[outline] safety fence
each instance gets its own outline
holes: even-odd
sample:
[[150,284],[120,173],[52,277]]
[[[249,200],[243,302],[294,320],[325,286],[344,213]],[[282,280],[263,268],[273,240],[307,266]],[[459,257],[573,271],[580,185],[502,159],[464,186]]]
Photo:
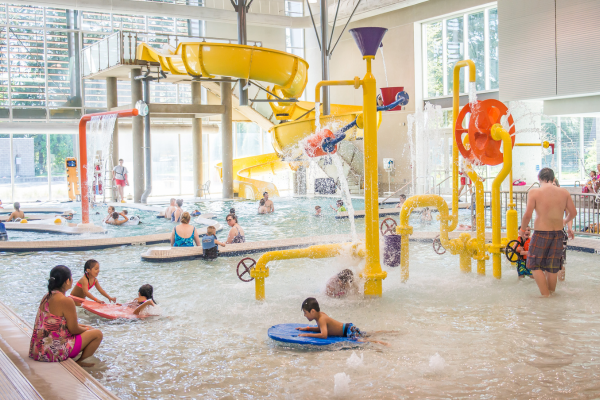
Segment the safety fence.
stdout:
[[[600,196],[596,194],[580,194],[570,194],[577,211],[577,215],[573,222],[573,230],[578,234],[583,234],[593,236],[600,236]],[[518,216],[519,223],[526,210],[528,196],[528,192],[513,192],[513,199]],[[509,208],[510,193],[507,191],[502,191],[500,196],[501,204],[502,228],[506,228],[506,212]],[[491,228],[491,191],[484,191],[485,212],[486,228]],[[471,206],[471,218],[474,223],[475,217],[474,197],[472,197]],[[534,215],[532,220],[536,217]]]

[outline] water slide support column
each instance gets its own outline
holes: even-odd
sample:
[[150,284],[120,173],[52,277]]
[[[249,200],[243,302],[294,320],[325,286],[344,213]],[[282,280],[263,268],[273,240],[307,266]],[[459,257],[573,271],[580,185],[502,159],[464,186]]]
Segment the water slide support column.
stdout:
[[[143,117],[139,116],[132,117],[132,136],[133,158],[133,165],[134,173],[133,178],[134,202],[140,203],[142,195],[144,192],[144,180],[145,176],[144,171],[144,142]],[[136,80],[135,77],[142,74],[141,68],[136,68],[131,70],[131,104],[135,105],[137,101],[142,100],[142,83],[140,80]]]
[[[246,0],[238,0],[235,9],[237,11],[238,33],[238,44],[247,45],[247,28],[246,19],[247,9]],[[248,81],[245,79],[239,79],[239,106],[249,106],[248,93],[248,89],[246,88]]]
[[[322,81],[329,81],[329,59],[327,38],[328,24],[328,15],[327,0],[320,0],[320,7],[321,51]],[[321,115],[330,115],[330,107],[329,86],[323,86],[321,99],[322,107]]]
[[[151,136],[150,129],[151,125],[149,111],[144,117],[144,157],[145,179],[145,189],[141,197],[140,202],[147,205],[147,200],[152,190],[152,169],[151,146]],[[144,97],[144,103],[149,104],[150,102],[150,85],[151,79],[147,78],[143,79]]]
[[222,192],[222,197],[226,199],[233,198],[233,132],[232,97],[231,82],[221,82],[221,97],[222,105],[225,106],[225,111],[222,117],[222,122],[221,126],[222,132],[222,183],[223,187]]
[[[193,180],[194,190],[193,188],[194,197],[202,197],[203,172],[202,153],[202,118],[192,118],[192,141],[193,163]],[[201,104],[201,81],[192,81],[191,86],[192,104]]]
[[[118,107],[118,100],[117,77],[106,77],[107,99],[107,108],[109,111],[113,108]],[[118,165],[119,155],[119,146],[118,139],[119,141],[118,128],[118,119],[114,126],[112,142],[112,165],[113,167]],[[117,201],[117,192],[111,183],[111,197],[113,201]],[[111,179],[112,182],[112,175],[104,178]]]

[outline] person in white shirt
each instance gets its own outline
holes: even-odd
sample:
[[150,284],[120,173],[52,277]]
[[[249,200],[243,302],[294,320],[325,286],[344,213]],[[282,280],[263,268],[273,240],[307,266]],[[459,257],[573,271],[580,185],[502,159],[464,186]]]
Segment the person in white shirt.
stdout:
[[118,192],[119,196],[120,202],[125,203],[124,195],[123,191],[125,186],[129,186],[127,174],[128,174],[127,168],[123,166],[124,159],[119,159],[119,165],[113,168],[113,181],[116,185]]

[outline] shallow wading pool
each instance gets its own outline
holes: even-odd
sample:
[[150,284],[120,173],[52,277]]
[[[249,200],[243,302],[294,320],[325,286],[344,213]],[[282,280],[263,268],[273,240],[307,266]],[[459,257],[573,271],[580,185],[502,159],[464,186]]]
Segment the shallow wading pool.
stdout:
[[[399,269],[385,268],[388,272],[382,299],[331,299],[321,294],[327,279],[347,266],[358,272],[361,266],[349,256],[315,260],[296,260],[270,263],[271,275],[266,280],[266,302],[254,301],[254,284],[240,282],[233,271],[240,258],[222,258],[210,263],[200,260],[163,264],[140,262],[138,246],[79,253],[29,253],[0,255],[0,299],[33,324],[39,300],[43,296],[48,272],[53,265],[65,264],[73,268],[75,280],[81,278],[84,261],[93,257],[101,262],[100,284],[121,302],[132,299],[141,284],[150,283],[155,286],[155,297],[164,315],[140,321],[106,321],[80,310],[80,321],[102,329],[105,338],[95,357],[97,365],[89,372],[121,399],[152,398],[329,398],[334,396],[334,375],[343,372],[350,377],[348,398],[481,397],[492,398],[592,398],[600,396],[598,381],[600,353],[600,304],[598,256],[570,251],[566,282],[559,284],[557,294],[548,300],[539,298],[537,287],[531,278],[519,281],[515,270],[505,263],[501,281],[492,278],[490,261],[487,276],[459,273],[458,256],[434,254],[429,244],[411,243],[410,281],[402,285]],[[301,301],[310,296],[316,296],[325,312],[342,322],[353,322],[365,331],[392,330],[375,338],[389,342],[389,347],[373,344],[353,349],[309,350],[280,346],[267,338],[267,329],[274,324],[306,322],[300,310]]]

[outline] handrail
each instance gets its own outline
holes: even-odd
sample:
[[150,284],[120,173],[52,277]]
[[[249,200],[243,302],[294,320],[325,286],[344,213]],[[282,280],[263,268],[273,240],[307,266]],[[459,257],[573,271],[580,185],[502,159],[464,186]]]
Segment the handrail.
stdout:
[[435,186],[439,187],[438,188],[438,195],[442,194],[441,193],[441,187],[440,189],[441,184],[448,180],[452,178],[452,176],[450,175]]
[[537,185],[538,187],[540,186],[538,182],[534,182],[527,190],[527,194],[531,188],[533,188],[534,185]]
[[380,204],[382,204],[397,193],[413,182],[413,180],[412,180],[406,184],[402,187],[396,191],[379,203]]

